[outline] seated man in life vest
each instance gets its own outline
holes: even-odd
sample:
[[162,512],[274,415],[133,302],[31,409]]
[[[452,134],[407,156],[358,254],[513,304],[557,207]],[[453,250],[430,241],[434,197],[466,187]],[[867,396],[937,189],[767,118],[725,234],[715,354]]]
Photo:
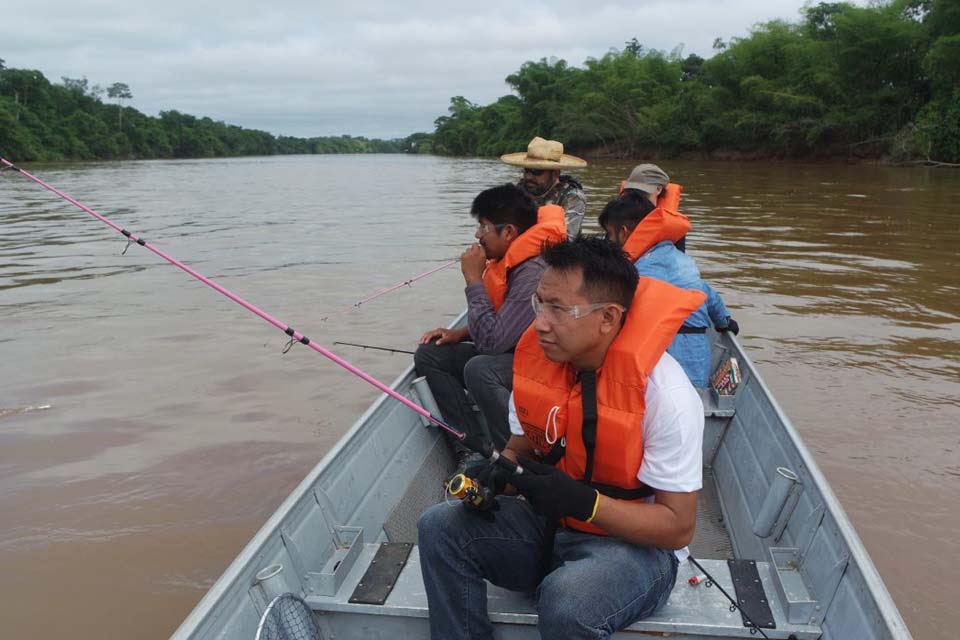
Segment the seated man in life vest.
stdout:
[[[647,163],[635,166],[627,179],[621,183],[620,192],[621,197],[625,194],[646,198],[656,207],[662,207],[675,211],[679,211],[680,198],[682,191],[682,186],[671,182],[667,173],[657,165]],[[685,253],[686,237],[685,235],[674,242],[678,250]]]
[[419,555],[428,601],[432,639],[493,638],[488,614],[486,580],[508,589],[535,593],[541,638],[605,638],[657,610],[668,598],[695,527],[697,494],[702,482],[703,409],[698,395],[666,347],[689,313],[698,308],[706,296],[702,292],[682,290],[655,279],[640,278],[623,252],[600,238],[581,238],[553,246],[544,253],[547,268],[531,301],[537,316],[516,347],[510,441],[501,454],[519,462],[524,473],[504,478],[498,466],[476,477],[495,493],[509,482],[525,499],[503,494],[478,506],[464,502],[461,509],[443,503],[425,511],[419,522]]
[[[562,241],[566,235],[563,210],[555,205],[538,208],[530,197],[515,185],[508,184],[483,191],[473,200],[471,213],[479,222],[476,233],[477,244],[472,245],[461,255],[461,268],[466,283],[467,327],[455,330],[439,328],[424,333],[414,359],[418,374],[425,376],[444,420],[468,435],[473,443],[490,442],[499,448],[510,436],[507,421],[509,393],[512,387],[513,351],[517,342],[534,317],[529,301],[545,267],[540,252],[545,244]],[[452,440],[459,470],[476,458],[461,444]],[[463,390],[468,390],[483,414],[487,431],[477,419]]]
[[563,153],[563,143],[536,137],[529,143],[527,151],[501,155],[501,160],[505,163],[523,168],[523,174],[517,185],[531,195],[539,206],[554,204],[561,206],[565,212],[568,238],[573,238],[579,235],[585,212],[585,199],[582,185],[569,175],[561,174],[561,170],[586,167],[588,162],[578,157]]
[[634,262],[639,275],[658,279],[685,289],[697,289],[707,294],[706,302],[691,314],[680,328],[667,350],[681,365],[694,386],[704,388],[709,384],[711,353],[706,331],[711,320],[718,331],[739,332],[739,326],[731,317],[722,299],[710,285],[702,280],[695,261],[674,246],[674,242],[689,231],[690,225],[687,217],[664,207],[656,207],[648,198],[625,192],[621,198],[608,203],[599,217],[599,224],[605,230],[608,240],[621,247]]

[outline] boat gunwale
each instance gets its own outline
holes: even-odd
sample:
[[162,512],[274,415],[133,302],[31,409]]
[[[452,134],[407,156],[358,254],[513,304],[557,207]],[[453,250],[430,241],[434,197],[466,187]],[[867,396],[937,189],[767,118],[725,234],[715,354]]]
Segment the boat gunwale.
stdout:
[[727,337],[761,389],[784,428],[807,471],[821,495],[826,511],[831,514],[850,553],[850,559],[855,562],[863,577],[890,632],[895,635],[899,632],[903,638],[913,638],[910,632],[872,559],[826,477],[820,469],[795,427],[780,406],[772,392],[760,375],[757,368],[735,336],[728,333]]
[[[835,521],[839,532],[850,553],[850,561],[857,565],[887,629],[893,637],[913,638],[876,567],[833,490],[797,431],[760,375],[757,368],[740,343],[733,335],[727,333],[726,337],[770,404],[823,500],[825,509]],[[327,469],[345,448],[349,447],[373,415],[385,403],[394,399],[382,392],[294,489],[230,564],[175,631],[171,638],[190,638],[216,610],[216,606],[257,557],[259,552],[277,531],[305,494],[313,488]],[[415,376],[412,362],[390,383],[390,388],[397,389]],[[467,314],[464,310],[449,326],[459,326]]]
[[[322,475],[338,456],[360,432],[374,413],[385,403],[395,399],[382,392],[358,418],[286,498],[233,560],[178,627],[170,638],[187,638],[202,625],[215,610],[215,606],[243,574],[249,564],[255,560],[259,551],[280,529],[281,525],[292,511],[296,508],[303,496],[313,489]],[[414,365],[412,361],[389,385],[391,389],[396,389],[413,376]]]

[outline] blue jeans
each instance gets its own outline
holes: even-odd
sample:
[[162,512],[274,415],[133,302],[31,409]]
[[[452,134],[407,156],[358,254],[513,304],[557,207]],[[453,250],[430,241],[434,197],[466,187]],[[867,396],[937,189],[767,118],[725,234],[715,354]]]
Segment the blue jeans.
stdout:
[[486,579],[496,585],[513,591],[534,592],[539,620],[538,629],[542,638],[601,639],[651,614],[666,602],[675,581],[678,563],[673,551],[639,546],[617,539],[562,529],[557,532],[551,572],[541,580],[544,520],[522,499],[501,496],[497,498],[500,507],[492,521],[459,505],[437,504],[422,515],[418,525],[421,568],[428,600],[431,636],[434,640],[493,639],[493,626],[488,617]]

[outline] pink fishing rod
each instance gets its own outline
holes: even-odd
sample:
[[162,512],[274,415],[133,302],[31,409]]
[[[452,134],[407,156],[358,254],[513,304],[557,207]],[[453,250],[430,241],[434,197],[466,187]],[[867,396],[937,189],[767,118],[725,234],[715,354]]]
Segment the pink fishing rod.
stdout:
[[460,259],[455,259],[416,276],[371,295],[320,318],[321,321],[325,321],[343,314],[353,309],[358,308],[364,304],[382,296],[405,286],[410,286],[415,282],[442,270],[446,269],[458,263]]
[[[251,303],[184,264],[133,233],[128,231],[66,194],[0,156],[0,164],[26,177],[84,211],[122,234],[131,242],[137,243],[174,265],[281,330],[293,340],[304,344],[365,381],[452,434],[462,441],[465,435],[425,409],[330,351],[312,341],[301,333],[268,314]],[[500,455],[492,449],[490,457]]]

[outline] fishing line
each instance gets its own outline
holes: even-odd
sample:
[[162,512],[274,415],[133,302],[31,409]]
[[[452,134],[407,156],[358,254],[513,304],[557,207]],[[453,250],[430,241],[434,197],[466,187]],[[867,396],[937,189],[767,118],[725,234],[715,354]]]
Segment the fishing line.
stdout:
[[348,342],[336,341],[335,340],[334,345],[341,345],[357,347],[367,350],[366,349],[383,351],[392,353],[396,353],[414,355],[414,351],[382,347]]
[[[461,441],[465,439],[465,435],[428,411],[332,352],[314,342],[295,329],[275,318],[243,298],[196,271],[153,245],[137,235],[125,229],[66,194],[0,156],[0,164],[26,177],[89,214],[120,233],[131,243],[135,243],[147,249],[220,293],[231,300],[283,331],[290,338],[287,349],[296,341],[309,347],[348,371],[365,381],[452,434]],[[490,448],[485,452],[488,458],[502,459],[496,450]]]
[[433,274],[448,268],[459,263],[459,259],[455,259],[439,266],[380,291],[334,311],[327,315],[320,318],[320,322],[325,322],[332,318],[340,316],[373,300],[405,286],[410,286],[414,283]]

